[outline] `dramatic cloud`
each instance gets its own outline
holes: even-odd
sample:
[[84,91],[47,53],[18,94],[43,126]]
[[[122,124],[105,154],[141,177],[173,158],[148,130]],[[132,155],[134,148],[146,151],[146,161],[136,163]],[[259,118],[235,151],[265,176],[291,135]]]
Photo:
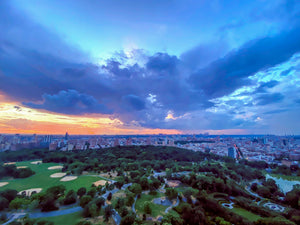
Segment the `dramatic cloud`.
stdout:
[[190,82],[195,89],[202,90],[209,97],[214,98],[223,96],[231,93],[238,88],[251,83],[248,77],[253,75],[259,71],[269,68],[287,60],[294,54],[300,51],[300,30],[298,26],[290,31],[278,34],[272,37],[267,37],[248,42],[239,49],[230,53],[223,58],[215,61],[208,66],[191,75]]
[[284,97],[281,93],[274,93],[270,94],[265,94],[259,95],[259,97],[255,100],[259,101],[256,103],[259,105],[266,105],[276,103],[281,101],[285,98]]
[[44,109],[55,112],[67,114],[71,114],[75,115],[77,114],[92,113],[98,113],[107,114],[112,112],[107,109],[105,105],[99,104],[97,100],[92,96],[77,92],[76,90],[68,90],[66,91],[61,91],[55,95],[44,94],[43,97],[44,102],[42,104],[26,103],[22,103],[25,105],[33,108],[40,109]]
[[[205,39],[205,23],[201,23],[203,31],[198,34],[204,40],[193,46],[187,45],[189,39],[181,41],[188,47],[183,53],[177,54],[167,48],[160,51],[126,48],[100,60],[92,58],[76,46],[70,44],[67,37],[61,37],[52,29],[46,28],[5,1],[0,1],[0,30],[3,31],[0,36],[0,94],[14,103],[13,110],[21,114],[23,111],[22,107],[40,112],[54,114],[56,113],[79,117],[84,116],[107,118],[118,121],[114,126],[152,128],[190,131],[195,130],[244,129],[255,130],[272,128],[269,123],[282,114],[290,125],[288,112],[295,114],[300,111],[299,99],[300,83],[299,73],[300,69],[300,41],[300,30],[296,18],[290,26],[278,26],[281,22],[285,24],[297,15],[298,9],[292,10],[291,16],[286,14],[287,8],[282,11],[284,21],[274,15],[274,8],[286,7],[281,1],[273,8],[269,6],[263,8],[270,13],[264,17],[262,13],[255,14],[253,21],[280,21],[270,33],[253,33],[253,40],[238,30],[246,27],[248,18],[231,23],[227,17],[227,26],[219,22],[207,36],[210,41]],[[17,120],[10,119],[6,126],[18,129],[24,123],[28,129],[33,129],[28,120],[24,120],[19,116]],[[223,32],[233,33],[244,37],[232,45],[234,38],[222,37]],[[135,10],[134,16],[128,15],[134,22],[140,13]],[[163,24],[152,24],[148,26],[164,27]],[[138,3],[144,12],[149,10]],[[95,47],[106,45],[100,41]],[[87,33],[87,42],[93,35]],[[117,10],[129,12],[128,8]],[[166,26],[165,30],[177,28]],[[174,34],[179,35],[182,31],[177,30]],[[209,38],[212,33],[218,37]],[[195,34],[189,36],[198,40]],[[172,22],[177,17],[172,15]],[[143,20],[148,19],[143,14]],[[123,36],[121,28],[119,35]],[[207,19],[209,15],[202,15]],[[234,33],[236,28],[239,32]]]

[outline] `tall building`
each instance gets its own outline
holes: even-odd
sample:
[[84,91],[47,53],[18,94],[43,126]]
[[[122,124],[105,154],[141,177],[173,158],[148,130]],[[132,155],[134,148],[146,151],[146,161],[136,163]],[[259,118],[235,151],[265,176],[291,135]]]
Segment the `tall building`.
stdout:
[[229,149],[228,147],[228,157],[230,157],[236,159],[236,149],[235,151],[234,147],[230,147]]
[[69,136],[68,132],[66,132],[65,136],[65,140],[68,140]]

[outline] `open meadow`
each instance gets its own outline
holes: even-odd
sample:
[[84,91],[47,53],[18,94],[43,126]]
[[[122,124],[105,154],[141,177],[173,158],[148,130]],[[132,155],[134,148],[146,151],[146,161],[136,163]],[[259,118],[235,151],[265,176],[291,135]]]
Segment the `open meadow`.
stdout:
[[[35,188],[42,188],[42,192],[43,191],[52,186],[59,185],[64,185],[67,191],[72,189],[76,191],[77,190],[82,187],[90,188],[94,181],[95,182],[101,180],[101,178],[93,176],[83,175],[76,177],[78,178],[73,180],[67,181],[61,181],[62,178],[60,176],[56,177],[51,177],[52,174],[59,173],[61,172],[61,168],[57,167],[57,169],[52,169],[55,166],[62,166],[57,163],[47,163],[33,164],[32,161],[26,161],[22,162],[17,162],[15,166],[26,166],[32,169],[36,173],[28,178],[10,179],[4,179],[0,180],[0,182],[7,182],[9,183],[1,187],[0,186],[0,191],[7,189],[14,189],[19,192],[25,190]],[[51,169],[47,169],[50,167]]]

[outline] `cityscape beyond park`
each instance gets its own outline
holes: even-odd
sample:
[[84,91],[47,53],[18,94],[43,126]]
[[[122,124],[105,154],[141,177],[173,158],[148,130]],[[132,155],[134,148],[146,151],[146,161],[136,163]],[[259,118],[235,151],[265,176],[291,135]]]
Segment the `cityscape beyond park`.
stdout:
[[0,224],[7,225],[138,225],[142,224],[151,225],[295,225],[300,224],[300,10],[300,1],[286,0],[222,1],[186,0],[127,0],[94,1],[90,0],[0,0]]

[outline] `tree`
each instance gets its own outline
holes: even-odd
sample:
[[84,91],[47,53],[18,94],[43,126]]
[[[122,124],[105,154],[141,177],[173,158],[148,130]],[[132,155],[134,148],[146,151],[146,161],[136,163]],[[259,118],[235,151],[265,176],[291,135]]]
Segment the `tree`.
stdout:
[[251,188],[252,191],[256,192],[257,191],[257,187],[258,187],[257,183],[252,183]]
[[130,225],[134,224],[135,220],[135,214],[134,214],[131,212],[129,213],[124,217],[122,219],[120,225]]
[[132,184],[129,189],[129,190],[137,195],[142,193],[142,188],[140,184],[136,183]]
[[178,194],[178,192],[173,188],[166,188],[166,193],[165,193],[168,198],[169,199],[173,199],[177,198]]
[[1,211],[9,206],[9,201],[5,198],[1,196],[0,197],[0,211]]
[[120,189],[121,189],[124,184],[124,181],[118,181],[114,183],[117,188]]
[[96,217],[98,214],[98,208],[96,204],[94,203],[89,206],[89,210],[91,217]]
[[120,209],[120,213],[121,217],[125,217],[129,212],[127,208],[124,206]]
[[292,207],[296,209],[299,209],[300,207],[300,186],[298,185],[294,185],[294,186],[293,190],[287,193],[285,198],[285,202],[291,206]]
[[41,212],[42,211],[44,212],[56,210],[59,208],[56,205],[56,199],[54,195],[50,193],[46,193],[43,197],[40,203]]
[[47,189],[46,192],[47,193],[51,194],[53,195],[55,199],[57,199],[64,194],[65,190],[66,190],[65,186],[61,185],[57,185],[59,186],[54,186]]
[[103,197],[99,197],[101,198],[97,198],[95,201],[96,206],[97,204],[98,209],[101,209],[102,205],[103,207],[105,203],[105,199]]
[[149,189],[149,183],[147,178],[146,177],[142,177],[139,182],[141,186],[142,190],[146,190]]
[[24,206],[28,206],[30,204],[30,200],[22,198],[16,198],[10,202],[9,207],[11,209],[16,209],[14,210],[20,209]]
[[87,195],[86,195],[82,196],[82,198],[80,200],[80,205],[83,209],[92,199],[91,196]]
[[97,191],[98,190],[94,187],[92,187],[87,193],[87,195],[89,195],[93,198],[95,195]]
[[5,198],[10,202],[11,201],[16,197],[18,192],[15,190],[11,189],[7,189],[5,190],[0,192],[0,196],[4,197]]
[[172,211],[171,211],[163,217],[162,222],[164,224],[180,225],[184,224],[184,222],[176,212]]
[[134,202],[135,201],[133,196],[132,195],[128,195],[126,199],[126,205],[128,206],[132,206],[132,205]]
[[107,199],[109,202],[112,198],[112,193],[110,192],[107,197]]
[[63,202],[64,202],[65,205],[67,205],[75,203],[77,199],[77,196],[75,192],[76,191],[70,190],[67,194]]
[[105,221],[109,221],[107,220],[112,216],[113,212],[113,209],[111,205],[107,205],[104,210],[104,215]]
[[78,189],[77,194],[80,198],[84,195],[85,195],[87,190],[86,189],[85,187],[82,187]]
[[125,202],[124,198],[118,198],[117,201],[115,208],[118,209],[122,208],[125,204]]
[[152,213],[152,209],[150,203],[151,202],[146,201],[144,204],[144,212],[147,214],[151,214]]

